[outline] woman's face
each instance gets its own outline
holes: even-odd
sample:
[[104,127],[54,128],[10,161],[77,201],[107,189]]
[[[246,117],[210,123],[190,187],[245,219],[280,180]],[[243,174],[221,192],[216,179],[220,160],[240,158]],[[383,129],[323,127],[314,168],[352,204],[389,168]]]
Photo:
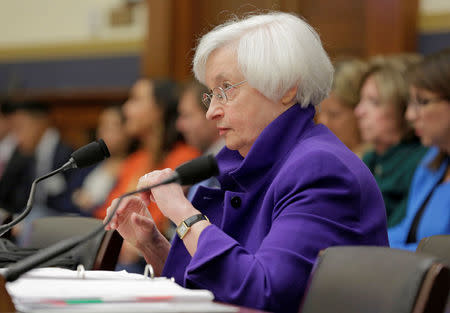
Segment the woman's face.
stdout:
[[123,107],[126,122],[125,123],[125,127],[128,134],[135,137],[141,137],[147,135],[152,129],[161,119],[161,113],[156,104],[153,95],[153,86],[150,81],[142,79],[136,82],[132,87],[129,98],[125,103]]
[[98,126],[97,131],[97,138],[101,138],[105,141],[112,156],[124,155],[127,151],[129,141],[129,137],[125,131],[125,126],[120,113],[116,108],[108,108],[100,114]]
[[356,117],[352,108],[346,105],[332,92],[331,92],[329,96],[320,103],[320,112],[318,115],[318,121],[326,126],[347,146],[352,149],[353,148],[360,144],[360,136]]
[[204,110],[200,107],[204,105],[200,102],[199,104],[195,89],[189,89],[181,96],[178,108],[178,116],[176,126],[178,130],[182,133],[187,143],[197,148],[201,151],[206,151],[218,138],[218,131],[214,122],[206,119]]
[[406,112],[406,119],[411,123],[414,128],[416,133],[420,138],[423,145],[430,146],[437,146],[450,153],[450,101],[443,99],[437,94],[428,90],[411,87],[410,90],[410,95],[411,101]]
[[[215,121],[220,136],[224,136],[226,145],[230,150],[238,150],[241,155],[245,157],[253,144],[266,126],[288,108],[279,101],[273,101],[267,98],[247,83],[245,83],[232,89],[227,93],[228,101],[224,104],[219,103],[214,97],[206,115],[207,119]],[[236,54],[231,48],[226,46],[218,49],[211,53],[206,64],[206,84],[210,90],[217,87],[227,88],[226,87],[243,81],[245,78],[239,69],[236,59]]]
[[395,106],[389,103],[384,103],[381,98],[377,86],[373,77],[369,76],[363,84],[360,94],[360,101],[355,109],[355,114],[358,120],[358,123],[363,141],[377,145],[383,146],[383,148],[387,148],[393,145],[401,139],[402,134],[401,115],[397,110]]

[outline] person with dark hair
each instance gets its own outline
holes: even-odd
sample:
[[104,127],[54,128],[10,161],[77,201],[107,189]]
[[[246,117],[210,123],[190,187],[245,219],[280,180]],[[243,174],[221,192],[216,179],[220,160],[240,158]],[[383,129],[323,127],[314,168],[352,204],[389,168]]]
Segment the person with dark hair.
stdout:
[[368,70],[363,74],[360,92],[360,100],[355,109],[355,114],[357,118],[363,141],[373,146],[361,157],[374,176],[382,193],[386,209],[388,227],[392,227],[399,223],[405,216],[408,193],[414,171],[426,151],[414,134],[412,128],[406,120],[404,115],[409,97],[407,81],[405,76],[407,68],[417,60],[408,55],[391,57],[376,57],[370,61]]
[[414,250],[422,238],[434,235],[450,234],[450,95],[450,48],[427,57],[410,71],[410,99],[406,113],[406,118],[413,126],[422,143],[430,148],[415,172],[409,195],[405,219],[399,224],[388,231],[389,240],[392,247]]
[[80,173],[78,182],[73,181],[73,183],[79,183],[72,196],[73,203],[78,206],[83,214],[91,215],[92,210],[103,204],[116,182],[120,169],[121,165],[125,159],[132,151],[133,141],[125,130],[125,117],[123,113],[121,105],[110,105],[102,110],[99,116],[96,137],[104,140],[110,152],[110,157],[106,159],[94,167],[90,167],[84,171],[76,171]]
[[[73,150],[63,142],[57,129],[53,128],[51,124],[49,103],[41,101],[24,101],[12,103],[12,130],[17,141],[17,147],[0,180],[0,206],[12,213],[17,213],[24,210],[33,180],[58,168],[68,161]],[[26,244],[28,239],[27,230],[28,222],[40,216],[55,215],[70,213],[79,213],[71,201],[71,192],[69,185],[71,173],[67,171],[51,177],[37,185],[33,209],[23,224],[18,224],[25,229],[21,233],[19,243]]]
[[209,91],[205,86],[196,81],[192,81],[186,83],[180,97],[180,102],[178,106],[178,111],[177,128],[183,135],[187,143],[195,147],[205,154],[217,154],[224,145],[224,140],[220,138],[218,131],[213,121],[207,120],[205,116],[207,109],[202,102],[202,95]]
[[[135,189],[141,176],[150,171],[169,167],[173,168],[200,155],[198,150],[186,144],[176,128],[177,112],[179,93],[177,84],[169,80],[156,80],[140,79],[132,87],[129,98],[122,107],[125,117],[125,131],[131,136],[137,139],[139,144],[138,150],[126,158],[121,166],[116,184],[101,207],[94,211],[94,216],[101,218],[106,217],[106,210],[113,199],[118,197],[124,193]],[[128,243],[124,242],[119,259],[118,270],[125,269],[130,272],[142,272],[143,268],[142,259],[134,247]],[[147,209],[154,218],[156,228],[168,238],[173,237],[174,227],[170,222],[160,211],[155,203],[147,202]]]
[[0,179],[15,149],[16,145],[16,141],[14,137],[12,132],[11,113],[11,102],[5,99],[0,101]]
[[[95,211],[94,215],[99,218],[104,218],[106,214],[106,209],[113,199],[128,191],[135,189],[140,177],[149,171],[169,167],[174,168],[181,164],[198,156],[198,150],[184,143],[182,136],[176,129],[177,111],[179,95],[179,89],[175,82],[168,80],[154,80],[142,79],[137,81],[131,89],[130,96],[123,106],[123,110],[125,117],[125,131],[131,136],[137,139],[139,143],[139,149],[128,157],[122,164],[117,183],[102,206]],[[159,230],[164,233],[169,230],[170,223],[160,212],[155,204],[149,204],[149,209]]]
[[[203,94],[208,92],[208,88],[196,81],[191,81],[185,85],[181,95],[178,110],[177,128],[183,135],[187,143],[195,147],[205,155],[211,154],[216,155],[223,147],[226,142],[220,137],[214,121],[207,120],[205,116],[207,109],[203,104],[202,99]],[[219,186],[219,182],[213,177],[208,179],[189,188],[187,198],[192,199],[196,189],[200,186],[215,187]]]
[[[115,229],[131,244],[136,247],[153,267],[156,274],[171,278],[184,287],[211,290],[216,300],[276,312],[297,312],[314,263],[320,250],[337,245],[387,245],[386,217],[381,194],[372,175],[363,162],[340,141],[323,125],[314,124],[315,108],[327,95],[331,87],[333,68],[317,34],[311,26],[295,15],[281,12],[273,12],[234,19],[215,28],[201,38],[194,57],[193,68],[196,78],[209,89],[203,96],[207,119],[215,122],[218,131],[225,141],[225,147],[215,156],[221,173],[217,178],[221,188],[199,187],[191,201],[187,199],[180,185],[170,184],[154,188],[143,197],[127,197],[121,203],[106,229]],[[177,236],[170,242],[156,229],[154,221],[146,209],[145,200],[157,202],[159,208],[177,227]],[[149,172],[140,179],[139,187],[148,187],[174,174],[173,168]],[[107,214],[112,214],[115,201]]]

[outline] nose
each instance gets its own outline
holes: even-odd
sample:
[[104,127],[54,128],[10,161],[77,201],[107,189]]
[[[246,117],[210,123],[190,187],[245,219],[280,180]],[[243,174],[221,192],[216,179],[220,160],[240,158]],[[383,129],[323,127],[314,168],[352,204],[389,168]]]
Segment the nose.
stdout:
[[129,113],[130,108],[131,104],[131,100],[129,99],[127,100],[126,100],[124,104],[122,106],[122,111],[125,116]]
[[405,117],[409,122],[413,122],[417,119],[418,115],[417,108],[413,105],[408,105],[405,113]]
[[210,105],[206,113],[206,118],[209,120],[216,120],[222,118],[224,114],[223,107],[220,103],[215,104],[214,98],[213,101],[211,101]]
[[354,111],[354,113],[357,118],[361,118],[361,117],[364,113],[364,107],[360,101],[355,108]]

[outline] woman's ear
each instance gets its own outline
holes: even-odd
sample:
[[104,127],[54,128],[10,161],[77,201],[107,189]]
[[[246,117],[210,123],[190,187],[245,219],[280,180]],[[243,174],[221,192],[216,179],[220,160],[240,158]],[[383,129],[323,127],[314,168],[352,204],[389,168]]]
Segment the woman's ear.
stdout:
[[284,95],[281,99],[282,104],[285,105],[291,104],[294,100],[296,96],[298,88],[299,87],[295,86],[291,88],[284,94]]

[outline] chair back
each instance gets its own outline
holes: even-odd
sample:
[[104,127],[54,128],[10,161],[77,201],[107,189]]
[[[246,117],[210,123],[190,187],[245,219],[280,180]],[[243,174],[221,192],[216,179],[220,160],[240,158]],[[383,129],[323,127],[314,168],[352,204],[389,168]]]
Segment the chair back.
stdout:
[[[87,234],[103,224],[101,220],[94,218],[87,217],[59,216],[36,218],[32,223],[30,247],[39,249],[47,247],[57,242],[74,236]],[[114,270],[116,265],[123,240],[121,236],[115,231],[103,231],[95,237],[68,252],[71,256],[76,256],[78,262],[84,266],[86,270]]]
[[435,236],[426,237],[421,240],[415,252],[429,254],[440,258],[443,263],[450,267],[450,235],[433,235]]
[[446,301],[450,288],[450,270],[443,265],[437,262],[437,258],[425,255],[419,255],[408,251],[386,248],[388,247],[351,246],[347,247],[333,247],[325,249],[319,256],[313,269],[300,312],[304,313],[337,312],[355,313],[359,312],[372,313],[415,313],[432,312],[439,313],[444,311]]

